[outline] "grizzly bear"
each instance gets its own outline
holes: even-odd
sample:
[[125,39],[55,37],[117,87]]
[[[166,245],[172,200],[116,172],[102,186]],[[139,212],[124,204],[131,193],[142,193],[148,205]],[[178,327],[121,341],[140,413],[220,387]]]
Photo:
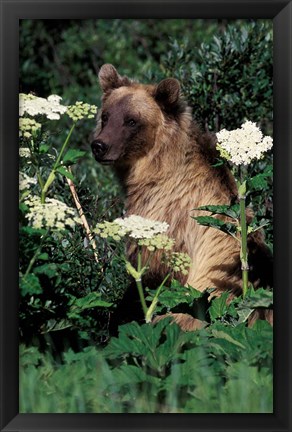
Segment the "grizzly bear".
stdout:
[[[239,243],[232,237],[216,229],[199,225],[191,216],[204,215],[202,211],[195,210],[198,206],[232,204],[237,200],[237,188],[233,177],[225,164],[218,166],[215,136],[208,133],[203,133],[192,118],[191,111],[182,97],[179,82],[172,78],[165,79],[156,85],[143,85],[120,75],[112,65],[106,64],[100,68],[99,81],[103,94],[100,120],[93,135],[92,150],[95,159],[102,164],[112,164],[125,189],[127,215],[135,214],[150,219],[167,222],[169,226],[167,234],[175,240],[175,250],[186,253],[191,257],[192,263],[188,276],[176,275],[176,279],[201,291],[214,287],[218,295],[226,289],[236,295],[240,293],[242,288]],[[263,233],[258,233],[249,239],[250,280],[254,285],[266,286],[271,284],[271,257],[263,239]],[[155,280],[163,278],[167,270],[161,263],[160,255],[151,261],[150,273]],[[130,256],[134,256],[134,251],[129,251]]]

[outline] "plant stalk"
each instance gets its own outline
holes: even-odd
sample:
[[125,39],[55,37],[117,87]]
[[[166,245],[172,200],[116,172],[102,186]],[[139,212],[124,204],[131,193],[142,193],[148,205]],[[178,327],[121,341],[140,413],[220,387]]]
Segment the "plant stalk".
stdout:
[[247,235],[246,212],[246,204],[245,206],[246,200],[246,186],[245,181],[239,188],[240,212],[241,239],[241,249],[240,254],[242,274],[242,280],[243,298],[245,297],[248,289],[248,272],[249,268],[248,263],[247,240]]
[[41,241],[34,254],[30,261],[25,273],[23,277],[24,278],[29,274],[34,264],[42,249],[43,244],[45,240],[48,235],[49,232],[47,231],[42,237]]
[[45,184],[42,189],[41,196],[41,203],[44,204],[45,202],[47,192],[49,187],[54,180],[55,178],[55,172],[60,163],[62,157],[66,147],[68,143],[74,129],[76,125],[76,122],[74,122],[63,144],[59,154],[51,172],[50,173]]
[[136,278],[135,280],[138,290],[139,296],[141,303],[145,318],[146,318],[147,313],[148,309],[146,303],[143,291],[142,281],[141,276],[140,278]]
[[168,278],[171,276],[168,273],[158,288],[152,301],[147,311],[147,313],[145,317],[146,318],[146,322],[148,323],[152,321],[152,317],[155,311],[157,303],[158,303],[158,298],[161,291]]

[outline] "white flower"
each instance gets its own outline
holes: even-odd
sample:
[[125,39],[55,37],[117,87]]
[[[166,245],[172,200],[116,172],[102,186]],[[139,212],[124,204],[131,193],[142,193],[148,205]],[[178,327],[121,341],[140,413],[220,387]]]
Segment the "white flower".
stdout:
[[32,135],[34,133],[40,129],[41,128],[41,124],[37,122],[33,119],[25,118],[20,118],[19,121],[19,136],[22,137],[30,138]]
[[123,219],[119,218],[114,221],[116,223],[123,229],[127,231],[130,237],[140,239],[150,238],[156,235],[156,234],[160,234],[166,232],[169,226],[166,222],[162,222],[150,220],[137,215],[131,215]]
[[106,238],[110,237],[117,241],[121,240],[127,233],[127,231],[121,228],[121,226],[114,222],[104,221],[104,222],[97,224],[96,228],[93,231],[97,234],[102,238]]
[[50,102],[54,104],[59,104],[62,99],[63,98],[57,95],[51,95],[46,99]]
[[180,272],[185,275],[189,274],[189,269],[191,265],[191,259],[187,253],[179,252],[172,252],[167,258],[166,264],[171,268],[172,268],[174,272]]
[[66,106],[59,104],[62,99],[59,95],[50,95],[47,99],[31,95],[21,94],[19,96],[19,116],[23,117],[25,113],[31,116],[41,115],[45,115],[49,119],[60,119],[60,114],[64,114],[67,110]]
[[26,215],[30,225],[36,228],[50,228],[56,230],[61,230],[74,227],[76,223],[80,224],[81,222],[80,218],[78,217],[74,208],[70,208],[64,203],[58,200],[50,198],[46,198],[45,204],[42,204],[38,196],[30,195],[23,202],[29,207],[29,211]]
[[149,251],[154,251],[157,249],[162,249],[166,251],[170,251],[173,247],[175,243],[175,240],[171,238],[164,234],[157,234],[149,238],[145,238],[138,240],[138,244],[142,246],[146,246]]
[[38,181],[34,178],[30,177],[25,173],[21,172],[19,174],[19,189],[20,191],[27,190],[29,189],[31,185],[35,185],[37,182]]
[[19,155],[21,158],[30,159],[31,155],[29,148],[25,147],[21,147],[20,149],[19,147]]
[[[111,222],[106,221],[98,224],[94,231],[94,232],[98,234],[103,238],[111,237],[115,240],[119,240],[123,237],[127,235],[132,238],[139,239],[150,239],[159,234],[163,233],[168,230],[169,225],[165,222],[160,222],[147,219],[140,216],[134,215],[124,218],[118,218]],[[167,246],[164,237],[158,237],[157,242],[164,243],[165,249]],[[151,243],[151,245],[147,243],[147,246],[153,246]],[[154,246],[158,247],[158,243]]]
[[255,159],[261,159],[264,153],[271,149],[273,145],[273,141],[271,137],[268,136],[264,137],[260,129],[255,125],[257,124],[247,120],[239,129],[228,131],[225,128],[216,134],[218,142],[217,144],[217,148],[220,152],[221,156],[229,160],[235,164],[238,165],[244,164],[245,166]]
[[94,118],[97,112],[97,108],[95,105],[91,105],[87,103],[84,103],[80,101],[77,101],[74,105],[68,106],[67,115],[75,122],[84,118]]

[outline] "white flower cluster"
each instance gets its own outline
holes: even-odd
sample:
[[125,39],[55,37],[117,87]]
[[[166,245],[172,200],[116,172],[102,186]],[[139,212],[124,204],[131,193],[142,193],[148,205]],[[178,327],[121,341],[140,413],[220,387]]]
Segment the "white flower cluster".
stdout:
[[96,113],[97,113],[97,108],[95,105],[91,105],[87,103],[84,103],[80,101],[76,101],[75,105],[68,106],[67,115],[74,121],[82,120],[82,119],[86,118],[91,119],[89,118],[94,118]]
[[156,235],[166,232],[169,226],[166,222],[162,222],[150,220],[137,215],[131,215],[123,219],[121,218],[115,219],[114,223],[115,221],[123,230],[127,231],[128,235],[133,238],[140,239],[151,238]]
[[228,131],[225,128],[216,134],[218,142],[217,148],[220,152],[221,156],[229,160],[237,165],[246,165],[255,159],[261,159],[264,153],[271,149],[273,145],[273,139],[269,136],[264,137],[261,131],[256,125],[257,124],[247,120],[239,129]]
[[104,222],[97,224],[96,228],[93,231],[97,234],[102,238],[106,238],[110,237],[114,240],[118,241],[122,239],[127,233],[127,231],[122,229],[121,226],[114,222],[104,221]]
[[19,136],[22,137],[30,138],[35,132],[41,128],[41,124],[37,122],[33,119],[27,118],[20,118],[19,121]]
[[29,148],[25,147],[21,147],[20,149],[19,147],[19,156],[22,158],[28,159],[32,156],[31,155]]
[[35,228],[49,228],[55,230],[61,230],[74,227],[77,223],[81,225],[81,220],[76,214],[75,209],[69,207],[64,203],[58,200],[50,198],[46,198],[46,202],[42,204],[39,197],[31,195],[25,199],[24,203],[29,207],[29,211],[26,215],[27,219],[29,220],[29,224]]
[[170,251],[173,247],[175,243],[175,240],[171,238],[164,234],[157,234],[153,236],[154,237],[140,239],[138,242],[139,245],[144,246],[150,251],[154,251],[158,249],[162,249],[166,251]]
[[60,96],[54,95],[50,95],[47,99],[39,97],[33,95],[19,94],[19,116],[23,117],[25,113],[29,114],[31,116],[41,115],[45,115],[48,119],[53,120],[60,119],[60,114],[64,114],[67,110],[66,106],[59,104],[62,99]]
[[167,265],[171,268],[172,268],[174,272],[180,272],[184,275],[186,275],[189,273],[189,269],[191,265],[191,259],[187,253],[179,252],[172,252],[171,254],[167,256],[166,261]]
[[34,178],[30,177],[26,174],[22,172],[20,172],[19,175],[19,189],[20,191],[27,190],[29,189],[31,185],[35,185],[37,182],[38,181]]

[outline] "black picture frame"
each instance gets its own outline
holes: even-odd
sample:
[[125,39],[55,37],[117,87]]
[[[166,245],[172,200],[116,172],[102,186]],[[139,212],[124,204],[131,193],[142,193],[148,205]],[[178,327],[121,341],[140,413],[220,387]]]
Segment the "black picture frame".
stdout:
[[[1,431],[145,431],[264,431],[283,432],[292,430],[291,416],[292,412],[291,387],[292,368],[291,349],[291,309],[291,272],[288,267],[291,262],[291,213],[292,83],[292,2],[281,0],[165,0],[153,1],[114,0],[54,1],[0,0],[1,6],[1,157],[1,247],[0,251],[1,265],[1,386]],[[221,18],[231,19],[262,18],[273,19],[274,28],[274,100],[275,198],[275,305],[274,414],[88,414],[18,414],[18,324],[17,320],[18,300],[18,222],[17,217],[18,173],[18,28],[20,19],[75,19],[101,18]]]

